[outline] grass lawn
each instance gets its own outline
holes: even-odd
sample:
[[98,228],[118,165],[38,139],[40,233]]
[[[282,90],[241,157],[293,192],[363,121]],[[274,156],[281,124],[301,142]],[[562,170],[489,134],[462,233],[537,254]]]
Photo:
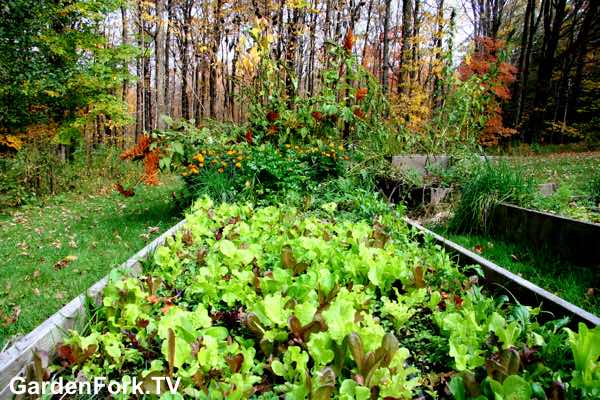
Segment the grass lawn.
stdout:
[[24,207],[7,215],[0,214],[0,349],[4,348],[14,336],[26,334],[67,303],[105,275],[112,268],[125,261],[145,245],[177,222],[181,217],[173,205],[171,194],[181,183],[174,177],[167,177],[159,187],[138,187],[135,197],[125,198],[112,190],[88,195],[75,194],[59,195],[51,198],[42,205]]
[[581,194],[584,190],[588,180],[591,176],[593,172],[600,170],[600,152],[582,152],[580,153],[565,153],[547,154],[525,157],[518,157],[513,159],[514,163],[524,168],[525,173],[532,177],[539,183],[543,183],[552,182],[561,185],[567,185],[577,194]]
[[580,267],[566,263],[522,246],[505,242],[479,235],[462,235],[445,232],[439,232],[444,236],[457,243],[477,253],[514,273],[515,273],[562,298],[600,317],[600,271],[591,267]]
[[583,152],[579,153],[564,153],[548,154],[526,157],[520,157],[512,159],[513,163],[523,168],[524,173],[534,179],[536,183],[558,183],[558,190],[549,197],[540,197],[530,206],[533,208],[588,222],[600,223],[600,213],[592,210],[599,205],[594,204],[589,197],[589,186],[592,178],[600,173],[600,152]]

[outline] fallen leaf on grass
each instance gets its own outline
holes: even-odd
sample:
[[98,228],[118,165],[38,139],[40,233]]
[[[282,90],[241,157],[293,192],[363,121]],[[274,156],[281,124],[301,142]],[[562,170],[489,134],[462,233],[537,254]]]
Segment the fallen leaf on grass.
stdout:
[[483,252],[483,247],[479,244],[475,246],[474,247],[474,251],[478,254],[482,254]]
[[54,269],[56,270],[60,270],[68,266],[68,264],[72,262],[77,260],[77,256],[71,255],[66,256],[66,257],[54,264]]
[[17,322],[18,319],[20,314],[21,310],[19,306],[15,306],[13,309],[11,314],[7,316],[2,313],[1,317],[3,320],[2,326],[6,328],[7,327]]
[[55,294],[55,298],[60,301],[61,300],[63,300],[65,296],[63,292],[58,292]]
[[41,272],[39,268],[35,270],[34,270],[33,274],[33,278],[36,279],[40,277],[41,276]]
[[77,248],[78,247],[77,243],[73,240],[70,240],[69,243],[69,247],[73,248]]
[[52,246],[58,249],[62,248],[62,244],[59,240],[55,240],[52,244]]
[[588,288],[586,292],[586,293],[588,296],[593,297],[595,294],[595,289],[593,288]]
[[519,261],[518,257],[516,255],[512,254],[511,253],[511,258],[516,261]]
[[148,229],[148,233],[151,234],[156,233],[160,231],[160,227],[149,227]]
[[39,289],[37,288],[33,288],[33,291],[34,295],[39,296],[41,295],[41,293]]

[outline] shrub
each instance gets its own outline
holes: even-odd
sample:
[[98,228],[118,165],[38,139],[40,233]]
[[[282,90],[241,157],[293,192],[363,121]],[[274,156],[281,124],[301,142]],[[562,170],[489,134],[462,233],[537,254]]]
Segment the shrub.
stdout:
[[71,154],[63,157],[56,145],[48,143],[32,143],[26,145],[10,158],[0,158],[0,207],[15,207],[41,199],[47,196],[67,192],[88,192],[109,184],[113,181],[138,174],[139,167],[122,163],[118,156],[121,150],[115,147],[100,146],[93,150],[78,148]]
[[498,203],[507,202],[525,207],[534,199],[535,189],[533,180],[525,177],[519,169],[512,167],[505,163],[496,164],[485,163],[470,180],[465,181],[460,191],[460,200],[450,225],[453,230],[471,232],[487,230],[488,217]]
[[588,192],[594,205],[596,205],[600,207],[600,170],[596,170],[594,174],[591,178],[588,184]]
[[278,147],[271,144],[252,146],[245,143],[225,146],[213,146],[198,150],[194,155],[186,155],[187,161],[182,161],[180,168],[184,168],[182,173],[186,186],[186,196],[192,199],[207,195],[220,201],[243,200],[250,200],[262,203],[272,203],[281,198],[295,195],[299,198],[313,190],[318,183],[339,176],[342,171],[342,163],[345,156],[341,152],[343,148],[332,143],[301,147],[288,144]]

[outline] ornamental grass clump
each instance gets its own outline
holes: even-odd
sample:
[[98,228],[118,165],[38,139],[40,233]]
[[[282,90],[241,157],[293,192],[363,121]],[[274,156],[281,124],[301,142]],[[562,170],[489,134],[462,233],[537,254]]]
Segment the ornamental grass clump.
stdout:
[[496,163],[486,162],[480,166],[470,179],[464,181],[460,190],[460,199],[449,227],[456,231],[469,233],[487,231],[489,218],[496,205],[502,202],[506,202],[520,206],[527,206],[535,199],[535,186],[533,180],[525,176],[521,170],[506,163]]

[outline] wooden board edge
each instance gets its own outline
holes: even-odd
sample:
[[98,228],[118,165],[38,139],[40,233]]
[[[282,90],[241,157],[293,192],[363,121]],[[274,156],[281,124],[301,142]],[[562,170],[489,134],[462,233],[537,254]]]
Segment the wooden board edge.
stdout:
[[531,292],[533,297],[540,299],[546,303],[551,303],[553,307],[562,311],[577,321],[586,323],[589,326],[596,326],[600,325],[600,318],[581,308],[563,299],[544,289],[521,277],[490,261],[451,241],[436,233],[431,231],[412,220],[404,218],[408,225],[427,235],[433,237],[436,242],[446,249],[464,256],[475,264],[480,265],[486,272],[487,277],[489,272],[493,275],[501,276],[504,280],[509,281],[523,289]]

